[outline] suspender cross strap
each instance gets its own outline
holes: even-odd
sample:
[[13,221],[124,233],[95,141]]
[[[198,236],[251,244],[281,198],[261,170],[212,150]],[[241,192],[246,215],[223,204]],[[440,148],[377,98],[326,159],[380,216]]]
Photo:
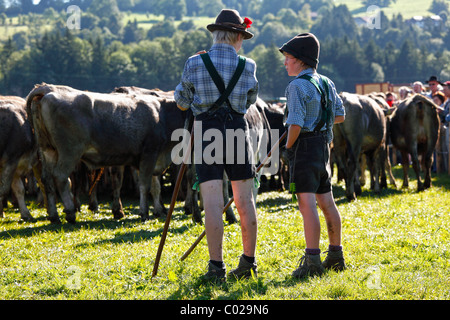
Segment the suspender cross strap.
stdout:
[[303,79],[304,79],[311,82],[316,88],[319,92],[321,96],[321,105],[322,109],[320,121],[319,122],[314,129],[314,131],[320,131],[323,126],[330,121],[331,115],[331,110],[329,98],[329,88],[328,81],[323,77],[321,77],[323,85],[324,85],[325,92],[320,88],[319,84],[315,79],[308,75],[304,74],[298,78]]
[[231,105],[228,98],[234,88],[242,73],[245,67],[246,59],[245,57],[239,56],[239,60],[238,65],[229,83],[227,88],[226,88],[223,80],[217,71],[212,62],[208,53],[204,53],[200,55],[210,75],[219,91],[221,95],[214,104],[212,109],[215,110],[219,108],[225,101],[231,109]]

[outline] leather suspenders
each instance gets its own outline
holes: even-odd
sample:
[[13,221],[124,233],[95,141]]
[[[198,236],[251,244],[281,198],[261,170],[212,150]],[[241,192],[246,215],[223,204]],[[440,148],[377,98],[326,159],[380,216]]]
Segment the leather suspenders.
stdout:
[[215,111],[221,107],[225,101],[230,109],[231,105],[228,98],[234,88],[242,73],[245,67],[246,59],[245,57],[239,56],[239,60],[238,65],[234,74],[229,83],[227,88],[226,88],[223,80],[218,73],[211,60],[208,53],[204,53],[200,55],[210,75],[219,91],[221,95],[216,101],[213,106],[210,110],[211,112]]

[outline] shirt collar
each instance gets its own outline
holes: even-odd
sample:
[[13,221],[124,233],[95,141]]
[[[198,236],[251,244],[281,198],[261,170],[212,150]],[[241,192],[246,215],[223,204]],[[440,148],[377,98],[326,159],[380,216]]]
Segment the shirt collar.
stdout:
[[235,49],[232,45],[224,43],[216,43],[215,45],[214,43],[210,49],[210,51],[215,50],[224,50],[231,51],[235,54],[237,55],[237,53]]
[[314,69],[312,68],[307,68],[309,69],[302,70],[298,75],[296,78],[297,78],[305,74],[314,74]]

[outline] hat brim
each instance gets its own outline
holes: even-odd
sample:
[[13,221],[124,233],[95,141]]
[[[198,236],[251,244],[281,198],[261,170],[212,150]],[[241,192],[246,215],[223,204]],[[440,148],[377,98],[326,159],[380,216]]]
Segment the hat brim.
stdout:
[[218,30],[231,31],[238,32],[242,34],[243,34],[245,40],[251,39],[254,35],[251,33],[245,30],[239,29],[234,27],[221,25],[217,24],[209,24],[207,27],[207,29],[211,32]]
[[443,85],[443,83],[437,80],[429,80],[424,82],[428,84],[431,82],[436,82],[441,85]]

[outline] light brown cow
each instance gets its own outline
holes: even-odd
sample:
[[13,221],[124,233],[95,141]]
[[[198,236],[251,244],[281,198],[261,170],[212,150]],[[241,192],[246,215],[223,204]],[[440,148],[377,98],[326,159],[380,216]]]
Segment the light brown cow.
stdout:
[[[159,161],[164,161],[175,143],[171,141],[171,132],[178,128],[178,123],[184,123],[185,114],[176,107],[176,102],[149,95],[135,95],[119,93],[106,94],[80,91],[66,86],[62,86],[42,84],[35,87],[27,96],[27,111],[30,115],[38,143],[43,166],[42,179],[46,190],[48,205],[47,209],[50,220],[55,223],[61,222],[56,207],[56,189],[58,190],[64,205],[67,222],[74,223],[76,219],[76,210],[70,188],[68,177],[81,159],[91,169],[113,166],[129,165],[139,169],[140,213],[143,220],[149,219],[148,195],[154,173]],[[161,214],[155,210],[154,215]]]

